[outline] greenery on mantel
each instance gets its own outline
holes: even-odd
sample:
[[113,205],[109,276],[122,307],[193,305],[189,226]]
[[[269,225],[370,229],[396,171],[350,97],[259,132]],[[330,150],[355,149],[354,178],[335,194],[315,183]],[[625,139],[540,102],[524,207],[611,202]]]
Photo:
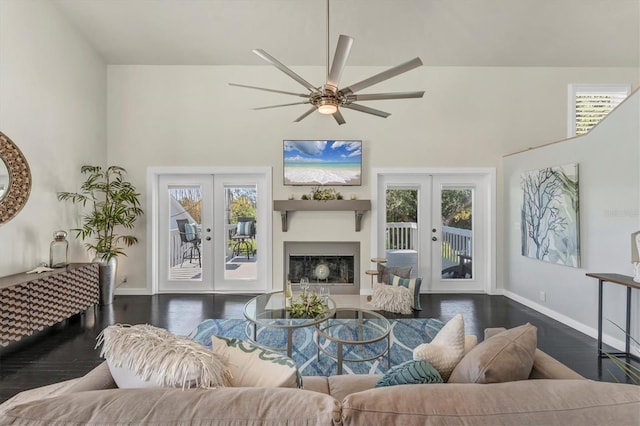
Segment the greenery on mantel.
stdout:
[[305,194],[300,198],[303,200],[317,200],[321,201],[334,200],[341,200],[343,199],[342,195],[333,188],[328,188],[314,187],[309,195]]
[[125,169],[118,166],[110,166],[104,171],[101,166],[83,165],[80,172],[86,174],[87,178],[82,185],[80,192],[59,192],[56,197],[62,201],[70,201],[76,204],[80,204],[84,207],[90,204],[91,208],[83,217],[83,227],[72,229],[76,234],[76,238],[86,239],[92,237],[95,241],[85,243],[85,247],[96,252],[104,262],[109,262],[111,258],[126,254],[120,244],[131,246],[139,241],[136,236],[115,233],[118,228],[133,229],[137,218],[143,214],[139,199],[140,195],[132,184],[124,179]]

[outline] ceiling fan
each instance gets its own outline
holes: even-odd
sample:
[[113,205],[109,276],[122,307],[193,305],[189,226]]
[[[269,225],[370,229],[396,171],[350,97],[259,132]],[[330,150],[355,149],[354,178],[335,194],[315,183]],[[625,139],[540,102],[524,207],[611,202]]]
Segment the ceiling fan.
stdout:
[[385,118],[392,114],[383,111],[358,104],[353,102],[361,101],[418,98],[423,97],[424,91],[363,94],[356,94],[361,90],[411,70],[422,65],[422,60],[418,57],[344,88],[339,88],[340,79],[350,52],[354,39],[345,35],[340,35],[331,67],[329,68],[329,0],[326,1],[327,19],[326,68],[327,72],[326,83],[319,87],[314,86],[268,53],[261,49],[254,49],[254,53],[280,70],[306,88],[310,93],[299,93],[232,83],[228,83],[232,86],[254,89],[306,98],[304,101],[256,108],[254,110],[268,109],[295,105],[312,104],[311,108],[297,118],[294,122],[299,122],[316,110],[322,114],[332,114],[339,125],[346,123],[339,108],[345,108],[362,112]]

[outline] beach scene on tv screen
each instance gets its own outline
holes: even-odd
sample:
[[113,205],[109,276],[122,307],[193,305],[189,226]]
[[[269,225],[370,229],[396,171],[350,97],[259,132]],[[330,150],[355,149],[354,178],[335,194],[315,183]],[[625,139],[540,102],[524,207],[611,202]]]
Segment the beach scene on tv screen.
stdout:
[[361,141],[317,140],[284,140],[284,185],[361,185],[361,174],[362,146]]

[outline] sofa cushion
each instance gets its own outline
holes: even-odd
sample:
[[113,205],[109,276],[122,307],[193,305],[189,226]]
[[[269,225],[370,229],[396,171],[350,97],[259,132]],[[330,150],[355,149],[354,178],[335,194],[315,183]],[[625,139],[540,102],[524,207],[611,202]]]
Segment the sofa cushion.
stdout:
[[163,386],[178,387],[211,387],[228,385],[230,377],[229,370],[217,355],[190,339],[147,324],[127,325],[116,324],[105,328],[99,336],[97,345],[102,345],[101,355],[106,359],[113,379],[120,388],[133,388]]
[[389,284],[396,287],[401,286],[409,289],[411,295],[412,307],[415,310],[421,310],[420,300],[420,296],[421,278],[402,278],[390,273],[389,276]]
[[464,323],[462,315],[458,314],[446,323],[430,343],[422,344],[413,349],[413,356],[414,360],[423,360],[428,362],[435,367],[445,381],[448,380],[449,376],[455,367],[464,355],[465,344]]
[[329,391],[330,395],[340,401],[342,401],[347,395],[374,388],[376,383],[383,375],[363,374],[359,375],[334,375],[328,377]]
[[442,383],[443,379],[435,368],[427,362],[422,360],[410,360],[393,367],[383,375],[383,377],[376,383],[376,387],[394,386],[398,385],[411,384]]
[[151,388],[147,389],[118,389],[75,393],[33,402],[17,406],[0,416],[0,425],[18,424],[23,425],[69,425],[73,424],[112,425],[254,425],[306,424],[331,425],[340,421],[340,403],[329,395],[297,389],[275,388],[238,388],[198,389]]
[[214,336],[212,338],[212,351],[223,359],[229,368],[232,376],[230,386],[239,387],[302,387],[302,378],[294,361],[290,358],[280,353],[263,348],[250,342],[232,338]]
[[374,293],[371,302],[374,308],[378,310],[382,310],[394,313],[409,314],[412,312],[413,300],[413,296],[408,288],[388,285],[379,283],[374,285]]
[[537,342],[536,327],[528,323],[499,333],[477,345],[462,358],[449,377],[448,382],[453,383],[492,383],[525,380],[529,377],[533,365]]
[[378,283],[390,284],[390,274],[393,274],[399,277],[404,278],[409,278],[411,273],[412,267],[403,267],[385,266],[384,264],[378,263],[377,266],[378,276],[377,274]]
[[342,401],[342,415],[343,425],[441,425],[448,424],[517,425],[521,426],[530,425],[625,425],[636,424],[640,410],[640,388],[630,385],[579,380],[529,380],[515,382],[491,384],[443,384],[405,385],[372,389],[349,395]]

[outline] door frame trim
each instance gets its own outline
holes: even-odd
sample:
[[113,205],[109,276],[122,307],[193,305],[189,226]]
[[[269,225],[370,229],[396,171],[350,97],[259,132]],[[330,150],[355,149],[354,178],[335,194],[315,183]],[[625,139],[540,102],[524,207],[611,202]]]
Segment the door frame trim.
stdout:
[[404,176],[419,175],[480,175],[487,194],[487,200],[485,210],[486,224],[486,241],[482,248],[486,250],[487,255],[484,280],[485,279],[484,292],[488,294],[501,294],[497,289],[496,275],[497,267],[497,251],[496,244],[497,238],[496,234],[497,226],[496,213],[497,209],[496,186],[496,168],[438,168],[427,167],[423,168],[371,168],[371,193],[372,207],[371,216],[372,220],[371,229],[370,253],[372,258],[378,257],[377,249],[378,245],[378,214],[381,207],[378,198],[378,183],[380,177],[390,175]]
[[[159,176],[168,174],[179,175],[218,175],[226,174],[249,175],[263,174],[266,180],[264,191],[264,198],[269,206],[272,199],[272,167],[265,166],[261,167],[228,167],[206,166],[187,167],[161,166],[159,167],[147,167],[147,198],[146,202],[147,234],[146,252],[147,256],[147,266],[146,295],[159,294],[158,257],[159,238],[158,233],[159,218],[157,208],[159,192]],[[270,211],[266,216],[267,220],[265,232],[261,237],[266,239],[266,247],[272,247],[272,220],[273,216]],[[265,277],[261,278],[267,281],[265,287],[267,291],[273,287],[272,270],[272,257],[269,251],[266,267]],[[221,291],[214,291],[214,293],[230,293]]]

